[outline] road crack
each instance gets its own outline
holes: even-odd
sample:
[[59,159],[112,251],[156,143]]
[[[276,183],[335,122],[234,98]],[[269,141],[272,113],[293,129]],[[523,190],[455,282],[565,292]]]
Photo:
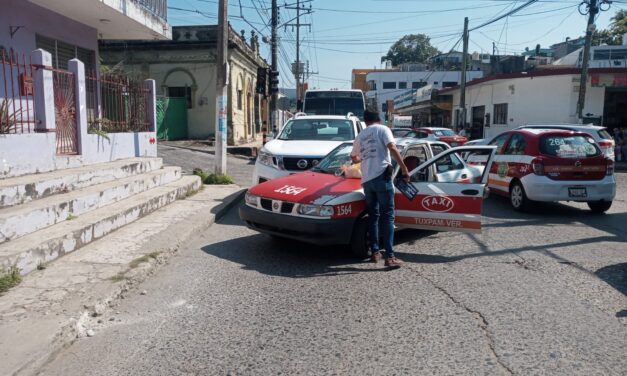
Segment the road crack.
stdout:
[[435,288],[443,294],[452,302],[457,306],[463,309],[472,315],[478,321],[478,325],[485,337],[490,351],[496,360],[497,364],[506,372],[511,375],[514,375],[514,371],[505,364],[497,353],[495,348],[494,339],[488,328],[489,324],[484,315],[480,312],[469,307],[456,298],[448,291],[443,287],[436,283],[435,281],[419,272],[419,271],[412,268],[407,268],[415,273],[420,277],[424,279]]

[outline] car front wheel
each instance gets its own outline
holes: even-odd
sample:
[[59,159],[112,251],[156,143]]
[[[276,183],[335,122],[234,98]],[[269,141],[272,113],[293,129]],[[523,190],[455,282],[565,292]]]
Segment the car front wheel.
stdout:
[[604,201],[603,200],[599,201],[587,202],[587,204],[593,213],[600,214],[604,213],[608,210],[609,210],[612,204],[612,201]]
[[531,201],[527,197],[524,188],[520,182],[516,180],[512,185],[510,189],[510,202],[513,208],[518,211],[524,211],[528,210]]

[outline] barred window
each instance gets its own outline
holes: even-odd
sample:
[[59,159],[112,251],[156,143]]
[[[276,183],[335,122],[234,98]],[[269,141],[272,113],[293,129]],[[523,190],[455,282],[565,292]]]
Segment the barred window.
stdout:
[[494,111],[493,122],[494,124],[505,125],[507,124],[508,114],[508,106],[507,102],[502,104],[495,104],[494,107]]
[[68,61],[74,58],[77,58],[83,62],[86,71],[96,71],[96,56],[95,51],[87,49],[58,40],[36,34],[36,48],[45,50],[51,54],[53,67],[59,69],[68,70]]

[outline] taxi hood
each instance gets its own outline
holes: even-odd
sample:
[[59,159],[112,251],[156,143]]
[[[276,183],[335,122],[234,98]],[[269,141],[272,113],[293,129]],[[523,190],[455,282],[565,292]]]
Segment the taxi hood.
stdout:
[[268,152],[276,156],[323,157],[345,141],[323,141],[301,140],[283,140],[275,139],[265,144],[264,149]]
[[361,190],[361,179],[349,179],[328,174],[313,172],[303,172],[280,178],[271,180],[255,186],[248,190],[251,194],[265,198],[303,204],[313,204],[322,205],[327,203],[342,196],[350,194]]

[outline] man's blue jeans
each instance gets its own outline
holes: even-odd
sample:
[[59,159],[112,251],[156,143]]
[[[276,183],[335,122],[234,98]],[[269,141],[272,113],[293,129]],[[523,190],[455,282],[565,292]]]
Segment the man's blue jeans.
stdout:
[[368,227],[369,231],[369,241],[372,253],[378,252],[381,244],[385,250],[385,257],[388,258],[394,257],[393,247],[394,233],[394,189],[391,178],[386,178],[385,173],[363,184],[369,219]]

